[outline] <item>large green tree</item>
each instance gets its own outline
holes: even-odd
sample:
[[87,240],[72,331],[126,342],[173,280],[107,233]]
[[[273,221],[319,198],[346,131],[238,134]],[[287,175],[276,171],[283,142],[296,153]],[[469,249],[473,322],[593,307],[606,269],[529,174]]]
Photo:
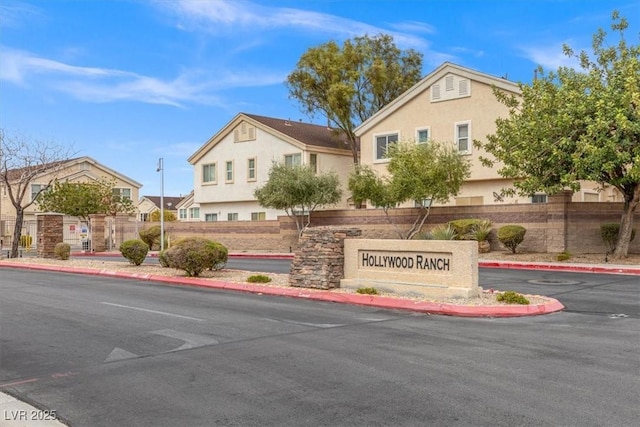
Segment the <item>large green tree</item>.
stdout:
[[[430,212],[431,202],[444,203],[459,192],[462,185],[470,173],[470,164],[451,144],[429,141],[428,143],[418,144],[411,142],[398,142],[389,147],[386,155],[389,159],[388,168],[389,175],[381,176],[367,165],[360,165],[350,174],[348,186],[355,203],[359,204],[367,200],[376,207],[382,208],[389,223],[393,225],[400,239],[410,239],[421,230]],[[409,230],[402,230],[389,214],[389,210],[407,201],[414,201],[419,213]]]
[[289,166],[279,163],[274,163],[269,172],[269,178],[265,185],[255,190],[254,195],[261,207],[284,210],[288,216],[295,220],[299,236],[310,223],[310,214],[317,208],[324,205],[333,205],[340,201],[342,193],[338,176],[335,172],[328,172],[316,174],[311,167],[305,165]]
[[[551,194],[563,189],[579,190],[581,180],[589,180],[615,187],[625,198],[618,241],[613,256],[618,258],[627,256],[633,225],[633,217],[640,200],[640,46],[628,44],[623,35],[629,22],[613,12],[611,29],[620,36],[617,43],[607,44],[607,33],[601,29],[594,34],[592,43],[593,55],[583,51],[577,54],[568,46],[564,45],[564,53],[578,61],[579,70],[563,66],[555,72],[546,73],[542,68],[538,68],[538,77],[530,84],[520,84],[522,95],[517,97],[495,90],[496,98],[509,107],[509,117],[498,119],[495,133],[488,136],[486,144],[474,140],[475,146],[483,148],[502,164],[498,171],[501,176],[514,179],[514,188],[504,190],[508,194],[529,195],[541,190]],[[493,166],[495,159],[483,158],[484,165]]]
[[45,191],[38,196],[37,203],[40,210],[61,213],[78,217],[88,222],[90,214],[105,214],[113,216],[120,212],[130,214],[136,211],[132,200],[121,196],[115,189],[115,181],[104,180],[85,182],[65,182],[56,181]]
[[422,65],[422,54],[411,49],[402,51],[394,43],[392,36],[380,34],[374,37],[364,36],[346,40],[341,48],[334,40],[306,51],[299,60],[296,69],[286,78],[291,98],[298,101],[303,111],[311,116],[319,113],[327,119],[330,126],[340,130],[347,136],[352,152],[354,163],[358,163],[358,147],[354,129],[360,124],[403,93],[421,79]]

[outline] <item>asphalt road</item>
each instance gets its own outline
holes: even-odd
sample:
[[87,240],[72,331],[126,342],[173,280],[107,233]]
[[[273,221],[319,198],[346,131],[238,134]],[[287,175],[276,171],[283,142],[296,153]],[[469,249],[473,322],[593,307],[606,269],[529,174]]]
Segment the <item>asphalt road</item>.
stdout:
[[[586,295],[584,308],[578,304],[581,291],[572,285],[558,285],[552,289],[574,297],[576,309],[547,316],[505,319],[471,319],[424,315],[362,307],[96,277],[5,269],[0,270],[0,344],[0,389],[54,411],[73,426],[386,426],[449,425],[480,426],[631,426],[640,418],[640,323],[637,313],[639,290],[636,276],[579,275]],[[593,303],[591,292],[597,292],[611,312]],[[539,272],[517,272],[524,279],[547,276]],[[499,270],[482,271],[497,282]],[[629,317],[613,316],[619,307],[628,311]]]

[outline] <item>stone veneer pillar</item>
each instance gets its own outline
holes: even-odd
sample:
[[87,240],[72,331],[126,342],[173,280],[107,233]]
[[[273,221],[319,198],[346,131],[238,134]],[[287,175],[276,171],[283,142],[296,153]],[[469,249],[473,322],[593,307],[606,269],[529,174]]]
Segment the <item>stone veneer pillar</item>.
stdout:
[[314,227],[305,229],[300,239],[299,247],[295,254],[291,268],[289,282],[290,286],[322,289],[340,288],[340,280],[344,277],[344,239],[358,237],[363,232],[359,229],[353,228],[327,227]]
[[571,201],[573,192],[569,190],[564,190],[556,194],[549,196],[547,204],[547,214],[546,247],[547,253],[558,253],[567,250],[568,232],[568,205]]
[[91,248],[92,252],[106,252],[105,229],[105,222],[106,214],[90,214]]
[[59,243],[63,242],[63,215],[56,213],[41,213],[36,214],[37,222],[37,251],[38,257],[45,258],[55,258],[55,246]]

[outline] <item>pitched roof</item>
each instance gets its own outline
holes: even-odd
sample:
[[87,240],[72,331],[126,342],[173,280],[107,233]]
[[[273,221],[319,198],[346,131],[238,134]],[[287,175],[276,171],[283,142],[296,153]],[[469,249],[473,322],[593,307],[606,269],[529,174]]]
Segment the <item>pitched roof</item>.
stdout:
[[348,141],[344,133],[339,130],[325,126],[289,120],[268,117],[245,113],[240,113],[273,129],[299,141],[307,145],[329,148],[340,149],[349,149]]
[[503,90],[518,94],[520,93],[520,89],[517,83],[498,77],[455,64],[449,62],[445,62],[421,80],[357,127],[354,131],[359,137],[366,132],[382,120],[393,114],[403,106],[416,97],[428,90],[431,85],[448,74],[451,73],[463,76],[469,79],[491,85]]
[[[183,200],[183,196],[178,197],[172,196],[163,196],[164,208],[168,210],[175,210],[179,202]],[[160,199],[162,198],[159,196],[141,196],[147,199],[153,203],[156,207],[160,208],[161,204]]]
[[[42,174],[47,174],[53,171],[60,172],[71,166],[85,162],[95,165],[122,180],[137,188],[141,188],[142,184],[106,166],[87,156],[84,156],[65,160],[56,161],[48,163],[31,165],[20,168],[16,168],[7,170],[7,177],[10,182],[14,182],[21,179],[22,176],[31,172],[36,172],[36,177]],[[63,178],[68,176],[66,174],[60,177]]]
[[309,146],[330,151],[335,150],[333,154],[351,155],[351,150],[345,135],[339,130],[325,126],[268,117],[244,113],[239,113],[187,159],[189,163],[194,164],[198,161],[218,143],[244,121],[251,124],[292,144],[300,147]]

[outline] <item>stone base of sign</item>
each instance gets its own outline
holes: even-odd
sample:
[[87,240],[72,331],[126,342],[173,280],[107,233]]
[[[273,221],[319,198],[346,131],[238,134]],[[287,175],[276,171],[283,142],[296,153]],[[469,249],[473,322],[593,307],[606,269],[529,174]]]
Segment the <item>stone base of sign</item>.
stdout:
[[403,296],[425,298],[432,297],[471,298],[480,296],[481,289],[478,285],[478,246],[476,241],[395,240],[347,239],[344,243],[345,262],[344,269],[344,279],[340,281],[340,288],[355,289],[371,286],[380,292],[390,292]]

